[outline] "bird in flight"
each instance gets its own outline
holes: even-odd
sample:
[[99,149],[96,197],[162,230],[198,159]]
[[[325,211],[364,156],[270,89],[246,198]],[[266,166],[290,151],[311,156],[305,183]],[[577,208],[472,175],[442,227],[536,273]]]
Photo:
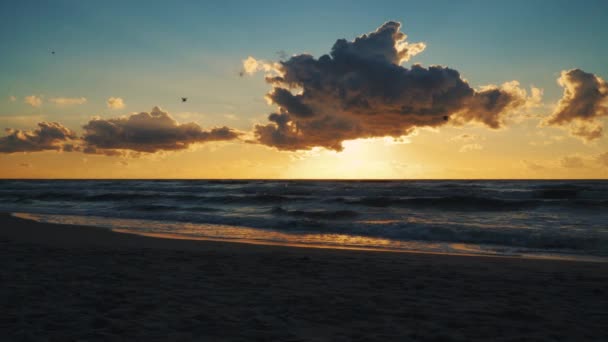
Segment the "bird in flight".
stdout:
[[182,103],[187,102],[187,97],[181,97],[181,99]]
[[53,54],[54,56],[55,52],[54,50],[53,50],[51,50],[51,54]]

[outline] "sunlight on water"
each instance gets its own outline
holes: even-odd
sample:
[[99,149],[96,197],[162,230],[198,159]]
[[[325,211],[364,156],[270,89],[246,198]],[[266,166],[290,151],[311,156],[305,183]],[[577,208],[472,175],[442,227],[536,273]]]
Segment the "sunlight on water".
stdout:
[[288,233],[271,230],[224,225],[200,224],[133,219],[124,219],[86,216],[33,214],[16,212],[13,216],[45,223],[50,223],[102,227],[121,232],[169,238],[190,239],[208,239],[260,244],[272,244],[289,245],[322,248],[359,249],[386,251],[392,251],[457,254],[497,256],[515,256],[531,258],[546,258],[608,262],[608,258],[586,256],[543,253],[536,253],[532,250],[519,249],[500,246],[438,242],[414,241],[403,241],[390,239],[332,233],[330,234],[299,232]]

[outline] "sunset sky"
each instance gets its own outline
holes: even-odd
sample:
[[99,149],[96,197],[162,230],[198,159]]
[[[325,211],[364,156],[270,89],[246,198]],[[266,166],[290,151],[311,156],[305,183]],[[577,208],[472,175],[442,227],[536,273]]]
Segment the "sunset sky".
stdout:
[[367,1],[246,2],[224,1],[212,5],[198,1],[169,2],[163,1],[3,1],[0,5],[0,97],[0,127],[6,129],[0,138],[0,178],[492,178],[608,178],[608,34],[606,1],[517,1],[503,2],[459,1],[397,1],[375,3]]

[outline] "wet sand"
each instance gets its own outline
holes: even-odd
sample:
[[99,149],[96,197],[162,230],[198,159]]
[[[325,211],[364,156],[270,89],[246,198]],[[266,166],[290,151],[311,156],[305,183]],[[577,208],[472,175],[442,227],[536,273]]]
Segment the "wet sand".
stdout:
[[2,340],[37,341],[106,341],[110,340],[181,341],[397,341],[420,340],[453,341],[487,340],[508,341],[533,340],[543,341],[608,340],[608,264],[566,261],[321,249],[256,245],[211,241],[174,240],[117,233],[99,228],[42,224],[0,214],[0,334]]

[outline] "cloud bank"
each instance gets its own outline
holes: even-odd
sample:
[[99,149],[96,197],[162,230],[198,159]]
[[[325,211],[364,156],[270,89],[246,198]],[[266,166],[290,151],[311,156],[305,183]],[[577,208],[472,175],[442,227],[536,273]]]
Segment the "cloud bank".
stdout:
[[0,153],[30,152],[34,152],[50,150],[62,150],[64,144],[69,143],[70,141],[78,139],[76,133],[56,122],[43,122],[38,124],[38,128],[34,130],[24,130],[6,129],[7,135],[0,138]]
[[[336,41],[329,55],[324,55],[317,59],[307,54],[296,55],[285,61],[274,63],[277,75],[267,75],[266,82],[274,87],[266,96],[270,103],[278,106],[279,110],[268,117],[269,124],[255,126],[254,133],[258,142],[282,150],[304,150],[319,146],[338,151],[343,150],[342,141],[354,139],[391,136],[397,137],[409,134],[419,127],[439,127],[451,121],[457,124],[476,122],[492,128],[503,127],[506,115],[510,112],[527,105],[541,92],[534,90],[531,96],[514,81],[498,86],[491,85],[475,90],[460,75],[456,70],[441,66],[424,67],[415,65],[408,69],[399,65],[425,49],[425,43],[409,43],[405,34],[400,31],[401,24],[393,21],[384,24],[373,32],[361,36],[352,41],[341,39]],[[250,60],[244,64],[244,71],[267,70]]]
[[74,132],[58,123],[43,122],[38,124],[38,128],[34,130],[24,130],[6,129],[8,135],[0,138],[0,153],[33,152],[51,150],[70,152],[82,152],[92,154],[101,154],[110,156],[129,155],[135,156],[141,153],[152,153],[160,151],[174,151],[187,149],[191,144],[219,141],[233,140],[239,137],[242,133],[227,127],[212,128],[205,131],[195,122],[180,124],[166,112],[155,106],[150,112],[143,112],[122,117],[109,119],[95,118],[83,126],[84,134],[80,137]]
[[551,125],[565,128],[569,130],[571,135],[578,137],[586,141],[591,141],[602,137],[603,133],[603,125],[597,120],[608,115],[608,85],[605,80],[596,75],[584,71],[580,69],[563,70],[558,80],[558,84],[564,88],[563,95],[558,104],[555,110],[544,122],[545,125]]
[[239,136],[238,132],[227,127],[215,128],[208,130],[204,130],[195,122],[180,124],[167,113],[158,107],[154,107],[150,112],[143,112],[125,117],[108,119],[95,118],[83,126],[84,134],[82,138],[85,153],[96,153],[113,155],[120,154],[120,150],[128,150],[138,152],[151,153],[159,151],[173,151],[187,149],[191,144],[235,139]]

